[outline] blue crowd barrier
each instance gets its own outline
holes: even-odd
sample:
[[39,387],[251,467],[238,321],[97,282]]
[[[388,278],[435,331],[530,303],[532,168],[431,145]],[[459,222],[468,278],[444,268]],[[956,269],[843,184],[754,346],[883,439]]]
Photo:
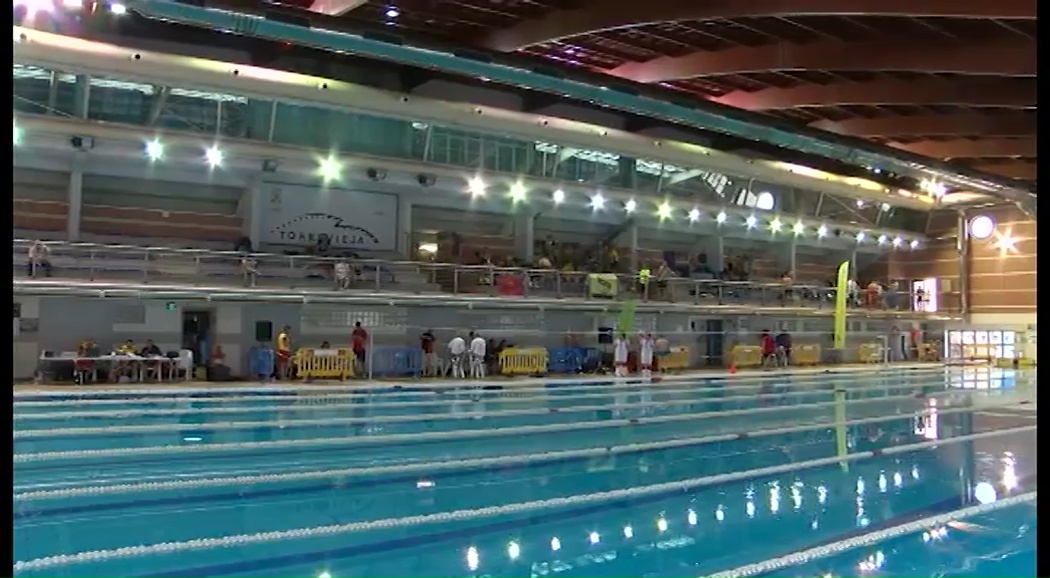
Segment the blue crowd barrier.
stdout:
[[248,356],[249,372],[252,377],[264,376],[267,377],[273,375],[275,364],[275,355],[272,349],[258,346],[251,349]]
[[553,347],[548,349],[548,371],[551,373],[564,373],[573,374],[582,372],[587,362],[598,351],[590,348],[576,347]]
[[419,376],[423,370],[423,351],[418,347],[388,346],[376,346],[371,353],[371,372],[373,376]]

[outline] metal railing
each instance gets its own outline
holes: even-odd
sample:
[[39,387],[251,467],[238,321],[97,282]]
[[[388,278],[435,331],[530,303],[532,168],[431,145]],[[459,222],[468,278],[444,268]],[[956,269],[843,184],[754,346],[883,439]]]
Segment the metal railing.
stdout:
[[[636,275],[443,263],[240,252],[84,243],[45,242],[49,255],[35,263],[29,259],[30,240],[13,240],[14,278],[122,281],[145,284],[181,284],[196,287],[240,287],[278,289],[309,289],[377,293],[448,294],[514,298],[532,297],[608,301],[626,300],[705,305],[747,305],[817,309],[833,309],[836,288],[812,284],[652,276],[644,283]],[[924,311],[918,296],[908,291],[885,291],[870,299],[863,290],[849,300],[849,307],[903,311]],[[938,294],[938,312],[958,311],[958,293]],[[335,272],[339,263],[345,263],[349,271],[346,280],[341,282]]]

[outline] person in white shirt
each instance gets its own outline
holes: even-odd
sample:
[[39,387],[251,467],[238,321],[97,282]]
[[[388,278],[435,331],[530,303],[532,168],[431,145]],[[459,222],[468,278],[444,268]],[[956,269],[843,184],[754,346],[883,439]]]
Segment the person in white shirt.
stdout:
[[334,273],[337,289],[344,290],[349,288],[350,282],[350,265],[344,260],[339,260],[334,266]]
[[652,373],[655,344],[651,333],[645,333],[640,337],[639,358],[639,363],[642,376],[646,378],[652,377]]
[[626,334],[621,333],[614,341],[614,375],[618,377],[628,377],[628,364],[629,342]]
[[28,251],[28,275],[33,278],[39,272],[43,272],[45,276],[51,277],[52,273],[52,268],[49,257],[50,253],[49,247],[41,241],[39,240],[33,242]]
[[466,350],[466,343],[464,339],[457,335],[449,341],[448,348],[453,378],[464,378],[463,357]]
[[471,357],[470,361],[472,378],[479,379],[485,377],[485,359],[487,347],[486,341],[479,335],[471,332],[471,340],[470,347]]

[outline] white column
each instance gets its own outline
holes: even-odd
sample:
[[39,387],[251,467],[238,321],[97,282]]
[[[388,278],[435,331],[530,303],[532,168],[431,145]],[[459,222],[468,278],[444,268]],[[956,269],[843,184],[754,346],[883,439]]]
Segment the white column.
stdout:
[[413,238],[413,206],[412,201],[403,197],[399,197],[398,214],[398,233],[399,235],[397,245],[399,254],[407,260],[412,260],[414,255]]
[[535,219],[533,213],[524,213],[516,216],[514,222],[514,239],[516,257],[530,263],[534,259],[535,233]]
[[793,236],[788,244],[787,267],[793,276],[797,278],[798,274],[797,267],[797,242]]
[[67,196],[68,205],[66,231],[68,241],[78,241],[80,237],[83,201],[83,167],[85,160],[83,151],[74,152],[69,174]]
[[850,252],[850,265],[849,278],[856,280],[859,280],[858,262],[857,255],[857,250],[855,249]]

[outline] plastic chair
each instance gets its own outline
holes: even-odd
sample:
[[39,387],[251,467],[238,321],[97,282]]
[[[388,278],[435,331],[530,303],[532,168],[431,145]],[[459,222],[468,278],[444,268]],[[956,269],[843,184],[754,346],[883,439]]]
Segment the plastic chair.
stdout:
[[183,349],[178,352],[178,357],[172,357],[172,362],[170,365],[170,378],[173,382],[178,379],[179,371],[185,371],[185,381],[191,381],[194,366],[193,359],[193,352],[187,349]]

